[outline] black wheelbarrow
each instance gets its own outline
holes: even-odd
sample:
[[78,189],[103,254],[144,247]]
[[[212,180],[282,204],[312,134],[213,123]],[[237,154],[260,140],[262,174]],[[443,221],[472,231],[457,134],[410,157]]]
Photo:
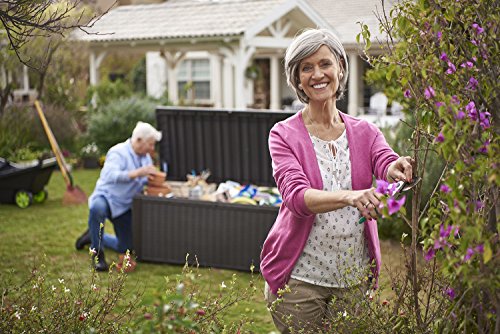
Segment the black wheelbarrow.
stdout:
[[44,202],[48,198],[48,193],[45,188],[53,171],[58,166],[55,158],[35,160],[30,162],[16,163],[0,158],[0,203],[13,203],[22,209],[30,206],[33,202],[38,203]]

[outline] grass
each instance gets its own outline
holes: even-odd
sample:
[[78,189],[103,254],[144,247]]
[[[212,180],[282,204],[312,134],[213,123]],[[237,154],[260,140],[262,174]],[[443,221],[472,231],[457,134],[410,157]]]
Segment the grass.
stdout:
[[[47,260],[47,264],[52,280],[61,277],[78,277],[84,281],[90,278],[89,257],[87,251],[75,251],[74,244],[76,239],[87,227],[88,205],[62,206],[62,197],[66,187],[60,172],[54,172],[47,187],[50,196],[45,203],[32,205],[24,210],[14,205],[0,204],[0,254],[2,261],[0,268],[0,276],[13,269],[15,282],[20,283],[27,278],[34,263],[45,253]],[[152,305],[156,294],[164,292],[166,288],[165,276],[173,278],[182,272],[182,266],[161,264],[139,263],[136,269],[128,278],[125,292],[128,297],[142,290],[142,305]],[[254,333],[268,333],[275,330],[263,299],[263,279],[256,274],[257,290],[250,300],[241,302],[229,309],[226,320],[238,321],[240,314],[251,313],[255,323],[245,330]],[[200,268],[201,279],[199,281],[201,291],[217,291],[222,281],[230,281],[235,271],[205,268]],[[391,271],[401,266],[399,244],[383,240],[381,244],[384,263],[389,266]],[[73,174],[75,184],[79,186],[89,195],[92,191],[99,174],[99,170],[76,170]],[[236,272],[241,288],[248,287],[251,277],[250,273]],[[118,254],[108,250],[106,256],[108,262],[117,260]],[[382,285],[387,283],[388,276],[384,267],[382,274]],[[111,225],[108,221],[105,231],[112,232]],[[174,279],[168,284],[174,284]]]

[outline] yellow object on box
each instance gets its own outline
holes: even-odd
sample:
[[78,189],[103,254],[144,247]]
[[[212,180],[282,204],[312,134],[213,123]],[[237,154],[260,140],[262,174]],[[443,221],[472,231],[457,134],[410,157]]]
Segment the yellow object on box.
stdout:
[[236,204],[257,205],[257,202],[254,200],[247,197],[236,197],[231,200],[231,203]]

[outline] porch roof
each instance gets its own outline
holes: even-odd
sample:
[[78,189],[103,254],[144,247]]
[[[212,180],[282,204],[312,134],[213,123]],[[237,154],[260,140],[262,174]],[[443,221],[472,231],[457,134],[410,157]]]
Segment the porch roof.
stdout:
[[288,0],[228,0],[210,1],[190,0],[178,1],[174,0],[159,4],[137,5],[120,6],[112,10],[101,18],[89,31],[92,34],[79,33],[75,36],[78,40],[93,42],[119,42],[143,40],[176,39],[235,36],[243,35],[245,31],[268,15],[274,9]]

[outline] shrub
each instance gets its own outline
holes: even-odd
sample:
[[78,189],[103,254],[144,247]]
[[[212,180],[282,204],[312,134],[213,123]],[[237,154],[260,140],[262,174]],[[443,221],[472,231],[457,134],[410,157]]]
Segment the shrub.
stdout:
[[[489,0],[419,0],[401,2],[390,11],[379,15],[380,27],[388,36],[384,55],[368,59],[374,68],[369,75],[384,86],[389,99],[402,101],[411,131],[411,151],[416,162],[417,174],[426,176],[433,151],[445,164],[435,183],[430,185],[432,191],[427,202],[423,202],[422,186],[416,186],[409,216],[400,217],[411,224],[411,240],[410,255],[406,263],[409,294],[402,297],[405,304],[410,305],[415,321],[412,332],[471,332],[484,333],[497,332],[500,327],[498,315],[498,290],[500,286],[498,222],[498,167],[500,154],[496,127],[498,120],[498,74],[499,62],[498,23],[500,19],[496,2]],[[418,258],[419,244],[423,244],[427,261],[435,261],[439,273],[451,284],[428,292],[431,298],[443,293],[442,288],[451,302],[442,313],[430,318],[424,282],[436,282],[436,275],[420,275]],[[371,46],[369,30],[362,24],[362,35],[368,50]]]
[[95,142],[101,152],[105,152],[114,145],[125,140],[130,137],[133,129],[138,121],[147,122],[155,126],[155,109],[156,103],[150,99],[132,96],[128,98],[122,98],[110,101],[108,104],[101,106],[96,110],[91,112],[88,124],[87,136],[90,142]]
[[[137,306],[138,298],[126,302],[122,301],[123,290],[127,274],[123,272],[110,271],[107,275],[98,275],[93,269],[89,280],[78,277],[61,277],[57,279],[50,279],[50,273],[44,259],[40,261],[38,259],[28,278],[20,284],[12,284],[12,275],[16,274],[11,271],[9,276],[0,276],[2,289],[2,304],[0,310],[0,332],[6,333],[127,333],[130,316]],[[116,312],[118,307],[123,308],[121,312]]]

